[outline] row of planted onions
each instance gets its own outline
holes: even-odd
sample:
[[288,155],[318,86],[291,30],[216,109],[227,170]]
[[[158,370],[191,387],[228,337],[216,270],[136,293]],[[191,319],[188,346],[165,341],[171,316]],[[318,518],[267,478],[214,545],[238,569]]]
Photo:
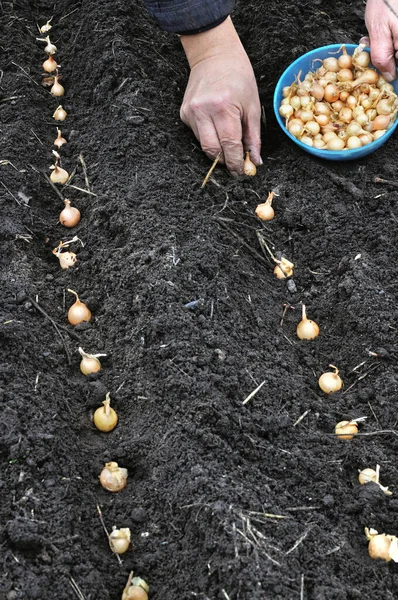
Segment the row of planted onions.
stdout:
[[[387,534],[380,534],[374,529],[365,528],[365,535],[369,542],[368,549],[370,558],[398,562],[398,537]],[[301,319],[296,328],[297,337],[301,340],[314,341],[320,334],[320,328],[318,324],[307,317],[306,305],[302,304],[302,310]],[[339,391],[343,386],[343,381],[339,374],[339,368],[330,364],[331,371],[324,372],[318,379],[318,385],[324,393],[329,394]],[[349,441],[355,438],[359,432],[359,424],[366,420],[366,416],[353,419],[340,421],[335,426],[334,433],[340,440]],[[380,470],[378,464],[375,470],[369,467],[359,471],[358,482],[363,485],[372,482],[379,486],[382,492],[388,496],[392,495],[388,488],[381,485],[379,480]],[[267,222],[275,218],[275,212],[272,205],[276,192],[270,192],[266,200],[258,205],[255,212],[260,220]],[[279,279],[285,279],[291,277],[294,273],[294,264],[284,257],[277,259],[269,252],[276,265],[274,269],[275,276]]]
[[370,67],[370,54],[364,51],[364,45],[359,45],[351,57],[343,45],[338,57],[331,56],[320,61],[322,65],[306,74],[302,82],[300,72],[293,83],[283,89],[283,99],[279,108],[279,113],[286,121],[287,131],[303,143],[318,149],[337,151],[354,149],[367,145],[384,135],[396,118],[398,107],[397,96],[393,86]]
[[[49,86],[51,95],[57,98],[64,96],[65,90],[60,81],[62,77],[59,72],[60,66],[54,58],[58,48],[51,42],[49,35],[45,38],[36,38],[45,44],[44,52],[48,55],[42,66],[45,72],[42,82],[44,86]],[[98,478],[103,488],[110,492],[119,492],[126,486],[128,474],[126,469],[121,467],[114,461],[107,462]],[[94,412],[93,421],[97,429],[103,432],[110,432],[117,426],[118,416],[110,404],[111,400],[109,392],[101,406]],[[54,184],[66,185],[70,180],[70,175],[61,165],[61,149],[67,141],[58,127],[54,143],[58,151],[53,150],[55,160],[51,168],[50,181]],[[149,585],[139,577],[133,577],[132,571],[128,578],[127,583],[122,593],[122,600],[148,600]],[[118,555],[123,554],[130,548],[131,540],[130,528],[113,526],[112,532],[108,534],[108,540],[111,551]],[[75,301],[68,310],[67,318],[70,324],[75,326],[82,322],[91,320],[91,311],[74,290],[68,289],[75,297]],[[61,243],[52,251],[59,260],[62,269],[68,269],[76,263],[77,259],[75,252],[63,251],[71,244],[81,240],[76,236],[72,239]],[[101,365],[99,358],[105,354],[89,354],[79,347],[78,351],[81,355],[80,370],[86,376],[101,370]],[[72,207],[70,200],[64,199],[64,207],[59,216],[60,223],[68,228],[74,227],[80,222],[81,216],[80,212],[76,207]],[[54,121],[63,122],[68,117],[63,105],[59,105],[53,114]],[[40,34],[46,35],[52,28],[51,19],[40,28]]]

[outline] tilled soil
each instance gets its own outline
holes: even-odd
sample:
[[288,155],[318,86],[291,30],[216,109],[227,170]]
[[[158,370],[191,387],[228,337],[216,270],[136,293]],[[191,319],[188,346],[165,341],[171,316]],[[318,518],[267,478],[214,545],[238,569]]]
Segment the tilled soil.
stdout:
[[[267,118],[267,131],[263,133],[263,165],[254,179],[234,180],[220,167],[203,191],[199,188],[210,164],[178,116],[189,70],[177,37],[161,33],[140,2],[24,2],[1,2],[0,159],[2,256],[1,367],[2,412],[1,537],[2,574],[0,596],[6,600],[72,598],[119,600],[131,569],[150,584],[150,599],[322,600],[396,597],[398,566],[369,559],[364,526],[398,535],[397,408],[397,191],[373,182],[375,175],[395,180],[398,143],[394,135],[378,152],[358,162],[341,164],[319,161],[300,151],[278,128],[272,113],[272,94],[281,71],[303,52],[327,43],[356,42],[364,31],[363,6],[341,2],[238,2],[233,18],[254,66]],[[62,148],[62,166],[75,174],[72,185],[60,191],[83,213],[81,223],[68,233],[57,221],[63,202],[47,181],[56,129],[51,115],[58,104],[40,84],[43,53],[36,28],[52,15],[66,95],[63,104],[69,115],[61,128],[69,143]],[[131,527],[134,548],[119,563],[110,550],[98,516],[97,504],[107,527]],[[112,460],[129,470],[127,487],[115,495],[102,489],[97,478],[105,462]],[[117,428],[107,435],[96,430],[90,417],[109,392],[120,419]],[[291,283],[274,279],[272,261],[262,253],[256,232],[260,232],[272,250],[296,263]],[[77,266],[63,272],[51,251],[61,241],[76,235],[84,242],[71,247],[78,254]],[[73,299],[66,289],[75,289],[92,310],[92,322],[72,327],[65,318]],[[322,332],[315,342],[299,342],[295,333],[303,301]],[[317,387],[317,378],[331,363],[340,367],[344,389],[328,397]],[[106,353],[100,373],[85,378],[79,371],[78,346],[92,353]],[[337,421],[366,416],[357,438],[348,443],[331,436]],[[253,210],[270,189],[278,189],[275,221],[262,225]],[[380,465],[382,482],[394,492],[389,498],[374,484],[358,485],[358,469]],[[245,398],[264,381],[262,388],[244,405]],[[87,190],[81,155],[92,195],[78,190]]]

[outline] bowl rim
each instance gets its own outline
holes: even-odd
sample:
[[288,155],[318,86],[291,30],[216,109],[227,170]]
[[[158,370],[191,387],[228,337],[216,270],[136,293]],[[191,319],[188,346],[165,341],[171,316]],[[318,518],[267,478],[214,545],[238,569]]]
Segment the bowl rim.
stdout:
[[[346,159],[354,154],[358,155],[358,157],[364,156],[375,151],[385,143],[393,133],[398,125],[398,116],[387,131],[385,135],[360,148],[337,150],[327,150],[315,148],[305,144],[293,136],[287,129],[279,112],[280,103],[277,98],[282,90],[282,80],[293,71],[296,64],[302,61],[302,59],[308,58],[320,51],[329,51],[331,55],[335,51],[340,49],[344,46],[347,50],[351,50],[351,55],[358,46],[358,44],[344,43],[342,44],[336,43],[315,48],[299,56],[289,65],[286,68],[280,76],[274,91],[274,100],[273,105],[276,118],[279,125],[285,134],[301,148],[305,151],[322,158],[330,159],[340,157]],[[366,46],[362,49],[370,54],[370,47]],[[375,68],[371,62],[370,67],[375,70],[382,76],[379,70]],[[398,76],[398,66],[397,68],[397,78]]]

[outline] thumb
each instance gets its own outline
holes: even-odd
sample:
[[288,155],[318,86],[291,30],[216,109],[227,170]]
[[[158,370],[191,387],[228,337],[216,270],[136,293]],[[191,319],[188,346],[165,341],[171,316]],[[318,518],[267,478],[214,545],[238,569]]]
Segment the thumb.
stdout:
[[243,147],[245,151],[250,151],[250,157],[253,163],[257,166],[262,165],[263,163],[260,153],[261,149],[261,123],[260,110],[247,115],[242,122],[242,135]]
[[386,81],[390,82],[396,78],[396,69],[394,43],[389,28],[376,33],[370,36],[371,59],[374,66],[379,70]]

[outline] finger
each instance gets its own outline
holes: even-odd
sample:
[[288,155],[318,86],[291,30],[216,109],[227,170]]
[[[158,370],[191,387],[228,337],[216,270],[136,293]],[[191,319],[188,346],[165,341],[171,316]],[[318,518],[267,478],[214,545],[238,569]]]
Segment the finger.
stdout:
[[359,40],[359,44],[364,45],[368,47],[370,46],[370,38],[368,36],[364,36]]
[[390,29],[382,29],[370,34],[371,59],[374,66],[379,70],[386,81],[391,82],[396,76],[395,49],[393,40],[391,34]]
[[253,163],[257,166],[263,164],[263,162],[260,154],[261,148],[261,110],[259,106],[257,110],[251,111],[248,115],[244,117],[242,124],[243,132],[243,145],[245,151],[250,151],[250,157]]
[[228,112],[227,114],[213,116],[213,121],[223,153],[226,166],[228,170],[232,173],[242,174],[244,161],[243,156],[242,131],[242,125],[239,110],[235,113]]
[[224,158],[220,141],[213,121],[205,119],[207,120],[202,120],[196,123],[198,133],[197,137],[201,145],[202,149],[210,159],[214,160],[221,153],[219,160],[222,165],[224,162]]

